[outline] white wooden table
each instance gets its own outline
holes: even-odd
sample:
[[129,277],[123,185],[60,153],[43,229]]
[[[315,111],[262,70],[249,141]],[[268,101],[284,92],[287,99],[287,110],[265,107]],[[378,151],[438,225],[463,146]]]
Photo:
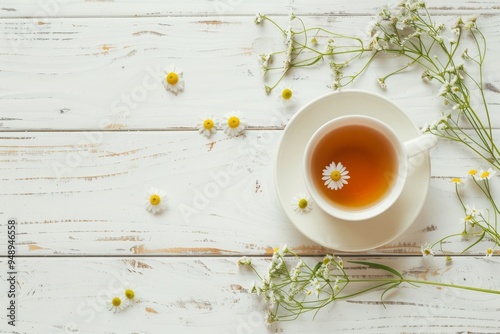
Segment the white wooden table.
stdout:
[[[458,254],[468,243],[456,239],[446,247],[458,253],[448,265],[443,256],[421,257],[420,245],[460,231],[462,213],[449,178],[463,175],[472,167],[485,167],[484,162],[460,146],[443,140],[431,154],[432,178],[424,209],[410,228],[393,242],[371,251],[349,254],[323,248],[303,236],[290,224],[278,203],[273,181],[273,159],[285,124],[302,105],[332,89],[328,65],[294,71],[287,77],[298,93],[295,106],[284,109],[273,94],[267,97],[256,56],[263,44],[282,41],[270,25],[256,26],[252,20],[259,11],[286,23],[290,8],[311,24],[327,26],[337,31],[360,35],[384,0],[263,1],[221,0],[208,1],[114,0],[107,1],[67,0],[1,0],[0,7],[0,264],[1,290],[0,333],[317,333],[500,333],[500,296],[409,285],[386,294],[383,308],[378,291],[340,302],[321,311],[314,320],[308,314],[295,321],[265,325],[262,301],[248,291],[254,274],[235,265],[241,255],[251,256],[258,268],[265,270],[273,248],[285,243],[308,260],[333,252],[347,260],[368,259],[392,266],[412,278],[454,282],[500,290],[500,262],[497,257],[484,258],[484,250],[491,245],[485,240],[465,254]],[[494,115],[495,133],[500,138],[499,94],[500,10],[497,1],[428,0],[430,11],[444,22],[451,23],[459,15],[481,14],[479,23],[488,39],[487,93]],[[385,91],[374,80],[389,66],[390,60],[377,62],[351,87],[381,94],[398,104],[418,126],[437,118],[444,107],[435,95],[439,87],[421,84],[414,72],[402,75]],[[221,130],[210,140],[198,134],[199,117],[209,112],[219,117],[232,110],[240,110],[250,126],[244,135],[229,139]],[[7,221],[17,219],[16,256],[16,327],[7,324]],[[106,310],[104,299],[125,280],[136,286],[139,303],[117,315]],[[185,91],[175,96],[155,81],[160,68],[174,64],[184,69]],[[206,202],[195,202],[216,173],[226,170],[234,160],[243,162],[228,186],[219,188]],[[150,186],[166,190],[169,208],[160,215],[153,215],[143,209],[143,199]],[[348,264],[352,274],[375,278],[380,272]],[[267,138],[269,145],[255,145],[259,138]],[[497,176],[491,184],[500,188]]]

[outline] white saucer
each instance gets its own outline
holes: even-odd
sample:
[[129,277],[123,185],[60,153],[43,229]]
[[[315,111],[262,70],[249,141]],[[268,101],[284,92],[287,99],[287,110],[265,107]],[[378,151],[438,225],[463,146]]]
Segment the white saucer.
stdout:
[[356,90],[345,91],[330,93],[320,97],[305,106],[293,116],[285,128],[278,149],[277,159],[275,165],[275,182],[278,198],[287,216],[299,231],[313,241],[323,246],[341,251],[363,251],[379,247],[393,240],[403,233],[414,221],[422,208],[428,191],[430,178],[430,160],[428,152],[415,156],[411,162],[415,167],[410,173],[400,197],[393,206],[379,216],[364,221],[346,221],[335,218],[327,214],[314,204],[312,211],[298,215],[291,206],[291,199],[298,192],[308,193],[303,176],[303,157],[306,145],[313,133],[326,122],[337,117],[351,114],[366,115],[379,119],[393,128],[403,141],[422,134],[419,129],[400,108],[383,97],[372,93]]

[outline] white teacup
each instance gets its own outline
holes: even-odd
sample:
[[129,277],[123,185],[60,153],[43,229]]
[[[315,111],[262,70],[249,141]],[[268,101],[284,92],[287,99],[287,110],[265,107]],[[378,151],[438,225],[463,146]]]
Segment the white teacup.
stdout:
[[438,139],[433,135],[425,134],[404,142],[398,136],[393,129],[384,123],[372,117],[359,115],[351,115],[337,118],[326,123],[314,133],[307,144],[304,156],[304,175],[306,185],[313,199],[321,209],[330,215],[343,220],[357,221],[369,219],[382,213],[393,205],[400,195],[404,187],[409,171],[409,158],[428,150],[436,145]]

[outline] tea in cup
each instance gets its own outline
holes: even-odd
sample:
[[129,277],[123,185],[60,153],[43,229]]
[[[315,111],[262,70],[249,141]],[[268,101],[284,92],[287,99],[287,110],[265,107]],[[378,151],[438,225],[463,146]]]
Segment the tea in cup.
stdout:
[[340,219],[354,221],[370,219],[382,213],[392,206],[402,192],[409,170],[409,159],[414,156],[435,146],[438,138],[429,134],[425,134],[404,142],[400,139],[393,129],[384,123],[372,117],[359,115],[351,115],[333,119],[322,126],[313,134],[306,147],[304,158],[304,175],[306,185],[313,199],[322,210],[331,215]]

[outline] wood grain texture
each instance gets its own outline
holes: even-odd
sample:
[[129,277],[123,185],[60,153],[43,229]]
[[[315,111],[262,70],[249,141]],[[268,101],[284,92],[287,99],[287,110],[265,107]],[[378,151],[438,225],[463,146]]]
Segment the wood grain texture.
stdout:
[[[500,316],[498,311],[499,295],[481,294],[463,290],[453,290],[428,286],[414,287],[406,285],[385,295],[385,309],[381,303],[380,297],[382,290],[341,301],[321,311],[312,322],[312,315],[306,315],[293,322],[276,323],[267,328],[264,318],[266,311],[262,301],[248,290],[256,276],[246,268],[237,268],[235,257],[209,258],[202,257],[176,258],[30,258],[18,258],[17,297],[19,318],[15,333],[161,333],[168,327],[168,333],[318,333],[327,329],[329,333],[460,333],[497,333]],[[500,267],[499,258],[458,258],[446,266],[443,258],[408,257],[367,259],[398,268],[408,278],[468,285],[499,290],[498,274]],[[121,313],[113,314],[106,309],[106,301],[113,292],[119,291],[126,282],[135,287],[136,295],[139,302]],[[349,260],[368,260],[361,258],[344,258],[347,270],[354,278],[377,278],[386,277],[384,272],[348,263]],[[252,260],[259,271],[264,272],[269,262],[265,259],[256,258]],[[307,258],[308,263],[314,264],[319,258]],[[0,333],[10,333],[5,326],[0,328]],[[7,264],[2,260],[0,266]]]
[[[285,124],[307,102],[331,91],[332,78],[327,61],[312,68],[291,71],[284,81],[293,85],[296,103],[286,109],[277,99],[277,91],[268,96],[262,87],[280,75],[276,72],[264,81],[256,55],[284,48],[282,35],[268,23],[258,27],[252,22],[257,11],[271,15],[285,28],[290,10],[302,16],[307,24],[363,37],[367,24],[386,0],[279,0],[275,1],[211,0],[197,1],[127,0],[2,0],[0,6],[0,278],[7,280],[7,219],[17,218],[16,256],[17,327],[8,327],[5,311],[0,312],[0,333],[52,334],[73,333],[223,333],[376,333],[385,334],[500,333],[499,296],[460,290],[405,286],[386,294],[383,308],[378,291],[336,303],[313,317],[308,314],[296,321],[265,325],[266,306],[248,290],[256,276],[235,263],[241,255],[253,256],[253,262],[262,273],[267,267],[274,247],[284,243],[313,263],[334,250],[326,249],[305,238],[288,221],[276,197],[273,173],[274,159]],[[367,260],[392,266],[411,278],[460,284],[499,290],[499,249],[492,258],[483,255],[492,242],[485,239],[466,254],[459,253],[473,241],[457,237],[443,246],[454,255],[450,263],[443,256],[421,257],[421,245],[461,231],[462,210],[449,177],[464,176],[469,168],[486,168],[485,163],[459,145],[444,140],[431,152],[432,176],[427,200],[420,215],[408,230],[389,244],[361,254],[342,254],[349,272],[357,278],[379,278],[386,273],[352,264],[348,260]],[[440,86],[420,83],[420,69],[414,68],[387,83],[389,88],[383,91],[375,80],[406,60],[383,56],[351,87],[379,93],[397,103],[419,127],[450,109],[435,96]],[[496,138],[500,137],[500,64],[495,58],[500,52],[500,5],[494,0],[428,0],[429,9],[441,23],[452,24],[458,15],[480,14],[478,22],[489,43],[484,82]],[[210,113],[219,118],[233,110],[240,110],[249,128],[243,135],[229,139],[221,130],[209,140],[196,133],[200,117]],[[106,299],[126,281],[135,286],[139,303],[121,313],[113,314],[106,309]],[[176,96],[162,88],[163,70],[173,63],[183,69],[187,88]],[[158,215],[149,214],[143,204],[150,186],[166,190],[168,201],[166,211]],[[461,189],[465,203],[481,208],[488,204],[469,183]],[[500,198],[500,176],[490,180],[495,198]],[[0,308],[5,310],[9,301],[1,290]],[[320,45],[325,45],[327,36],[319,36]]]
[[[10,133],[0,136],[0,160],[2,171],[0,201],[6,204],[0,215],[0,230],[6,229],[6,221],[10,216],[19,219],[19,252],[24,255],[43,254],[60,255],[64,254],[151,255],[195,255],[266,254],[280,242],[286,242],[301,254],[322,254],[325,250],[306,239],[290,224],[277,200],[273,176],[273,166],[281,131],[249,131],[243,136],[231,138],[220,132],[211,141],[192,131],[103,132],[48,132]],[[445,235],[461,232],[460,220],[464,215],[455,194],[454,186],[449,182],[451,177],[464,176],[470,168],[485,168],[484,163],[454,143],[442,141],[432,153],[432,179],[426,204],[416,222],[401,237],[372,253],[418,254],[423,243],[436,241]],[[152,215],[143,208],[147,190],[153,186],[166,190],[168,199],[167,211],[159,215]],[[467,203],[475,203],[478,208],[487,205],[472,187],[464,187],[464,193]],[[447,249],[460,252],[468,243],[457,238]],[[485,241],[471,251],[481,255],[491,243]],[[0,241],[0,254],[6,254],[5,239]],[[499,183],[499,177],[492,179],[492,189]]]
[[[255,25],[251,16],[235,17],[229,16],[213,24],[207,17],[50,19],[43,20],[13,19],[0,20],[0,119],[0,131],[44,130],[94,130],[195,129],[204,115],[210,112],[220,119],[227,111],[240,110],[249,126],[281,129],[293,115],[305,104],[325,93],[331,92],[332,74],[326,61],[311,68],[292,70],[283,82],[293,85],[296,95],[296,103],[286,109],[278,100],[279,89],[268,96],[264,90],[264,84],[272,84],[281,74],[277,72],[269,74],[269,81],[263,80],[257,54],[284,48],[282,35],[271,24]],[[441,86],[432,84],[421,84],[421,70],[416,67],[401,75],[387,81],[388,89],[382,90],[375,79],[407,63],[406,59],[383,56],[349,88],[363,89],[382,94],[396,103],[420,126],[437,118],[448,109],[436,95]],[[493,59],[500,51],[500,18],[495,14],[481,17],[479,22],[488,40],[489,59],[486,63],[484,80],[494,126],[500,126],[500,81],[496,75],[500,70],[500,64]],[[362,16],[346,17],[333,17],[313,16],[305,18],[308,24],[321,26],[342,33],[363,36],[370,18]],[[184,70],[185,91],[176,96],[165,90],[161,83],[165,71],[173,63]],[[450,16],[437,18],[450,24],[456,19]],[[285,28],[288,24],[287,18],[277,18]],[[319,42],[326,45],[327,37],[321,35]],[[473,91],[472,98],[477,98],[479,93]],[[355,65],[347,70],[356,71]]]
[[[196,16],[200,15],[209,17],[243,15],[254,15],[258,12],[269,14],[287,15],[290,9],[302,14],[347,15],[359,14],[372,15],[381,7],[388,3],[383,0],[372,0],[368,1],[360,0],[338,0],[333,3],[327,0],[323,0],[311,2],[306,0],[281,0],[272,2],[261,0],[252,1],[234,0],[219,0],[205,1],[199,0],[173,1],[150,0],[146,1],[126,0],[3,0],[0,9],[0,17],[74,17],[87,17],[160,16]],[[432,0],[427,2],[429,8],[432,12],[443,13],[465,14],[498,12],[500,8],[497,2],[489,0],[472,1],[466,0],[452,2],[445,0]]]

